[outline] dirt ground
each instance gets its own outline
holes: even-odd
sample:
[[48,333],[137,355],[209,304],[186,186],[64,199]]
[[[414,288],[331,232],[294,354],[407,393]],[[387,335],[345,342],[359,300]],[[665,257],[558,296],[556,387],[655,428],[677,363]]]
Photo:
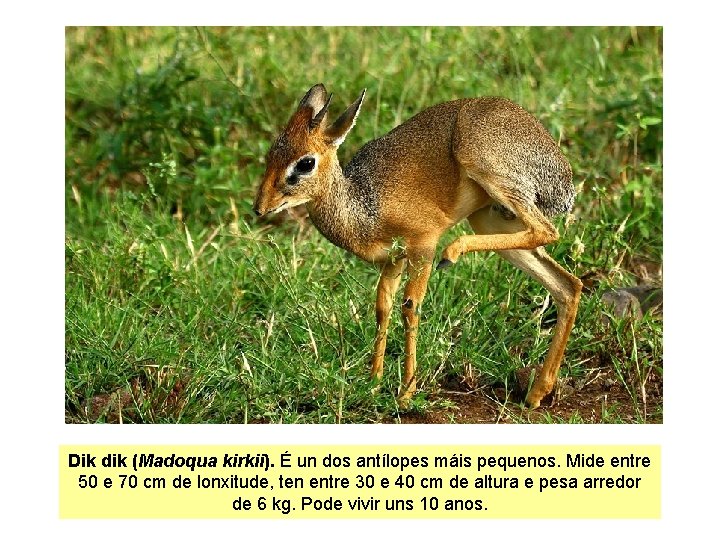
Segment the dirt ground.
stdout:
[[630,394],[614,376],[610,368],[602,368],[595,371],[591,379],[584,381],[560,380],[556,390],[538,409],[530,410],[522,406],[517,390],[507,393],[504,388],[485,387],[471,392],[452,389],[445,389],[429,397],[429,401],[446,403],[447,407],[437,408],[428,412],[410,412],[387,418],[386,423],[419,424],[534,423],[662,423],[662,378],[650,376],[644,385],[644,404],[642,400],[643,391],[636,392],[639,400],[635,403]]
[[[530,379],[530,368],[516,372],[516,388],[510,389],[486,386],[471,389],[463,387],[463,383],[450,381],[438,392],[427,397],[431,403],[445,405],[426,412],[409,412],[386,418],[385,423],[423,424],[470,423],[663,423],[663,392],[661,371],[652,370],[642,382],[631,376],[623,383],[619,381],[607,358],[594,358],[592,362],[593,367],[583,379],[560,379],[554,392],[534,411],[521,405]],[[662,317],[663,310],[662,281],[662,265],[634,258],[630,263],[632,271],[638,275],[639,286],[611,290],[602,297],[608,309],[618,317],[640,317],[649,312],[655,317]],[[587,290],[594,290],[599,273],[591,273],[581,278]]]
[[[556,390],[537,409],[531,410],[521,405],[529,379],[529,367],[516,374],[516,388],[508,390],[504,387],[485,385],[471,390],[463,386],[463,381],[447,381],[440,390],[426,397],[431,406],[428,411],[414,411],[387,416],[380,422],[388,424],[471,424],[494,423],[508,424],[529,423],[662,423],[663,397],[662,378],[657,371],[648,376],[641,386],[635,381],[620,383],[610,366],[592,368],[587,377],[580,379],[567,378],[559,380]],[[120,410],[131,421],[138,421],[134,404],[146,401],[159,410],[176,411],[186,403],[184,381],[177,381],[167,390],[150,388],[149,381],[138,378],[131,384],[132,390],[120,389],[112,393],[95,396],[83,405],[84,415],[66,411],[67,423],[94,421],[102,418],[109,423],[121,423]],[[632,384],[630,389],[623,384]]]

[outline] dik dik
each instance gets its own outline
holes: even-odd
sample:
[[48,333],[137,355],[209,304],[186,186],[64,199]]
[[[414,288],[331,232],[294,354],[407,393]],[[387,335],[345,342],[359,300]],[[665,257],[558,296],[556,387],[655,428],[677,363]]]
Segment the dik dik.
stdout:
[[[258,216],[305,204],[316,228],[333,243],[382,268],[376,299],[377,327],[371,373],[378,378],[382,375],[388,325],[394,296],[405,268],[408,276],[402,300],[402,314],[405,331],[405,359],[400,399],[405,402],[416,390],[416,344],[420,306],[425,295],[439,237],[452,226],[467,218],[475,234],[457,237],[442,253],[438,269],[456,263],[461,255],[475,251],[493,251],[540,282],[550,293],[558,307],[558,317],[549,353],[525,400],[535,408],[554,386],[578,307],[582,283],[558,264],[541,247],[558,239],[558,233],[548,217],[571,210],[575,199],[571,167],[550,135],[535,118],[515,103],[496,97],[464,99],[438,104],[419,113],[384,136],[365,144],[343,170],[335,153],[356,121],[366,91],[331,125],[326,118],[331,98],[321,83],[308,90],[288,124],[269,150],[265,174],[253,207]],[[401,256],[390,256],[394,239],[402,239],[405,249]]]

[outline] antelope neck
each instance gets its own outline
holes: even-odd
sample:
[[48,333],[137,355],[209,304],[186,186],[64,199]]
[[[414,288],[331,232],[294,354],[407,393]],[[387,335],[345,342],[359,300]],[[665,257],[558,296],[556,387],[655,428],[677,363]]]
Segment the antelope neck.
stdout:
[[311,220],[320,232],[335,245],[361,256],[373,240],[377,225],[379,209],[377,191],[366,178],[346,177],[338,163],[334,163],[327,186],[312,202],[307,204]]

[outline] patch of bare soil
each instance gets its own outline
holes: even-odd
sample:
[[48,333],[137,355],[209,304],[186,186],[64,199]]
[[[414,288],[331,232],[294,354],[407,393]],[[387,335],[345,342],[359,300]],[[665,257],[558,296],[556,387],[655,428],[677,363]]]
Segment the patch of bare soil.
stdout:
[[[582,379],[560,379],[556,389],[537,409],[531,410],[522,405],[532,375],[529,367],[516,372],[516,387],[509,392],[504,388],[489,386],[475,386],[469,389],[466,381],[450,381],[439,391],[427,398],[433,405],[432,410],[425,412],[412,411],[387,418],[386,423],[420,424],[529,423],[663,423],[663,397],[661,371],[650,371],[642,381],[630,374],[625,382],[619,381],[606,358],[595,358],[588,376]],[[647,314],[661,318],[663,311],[662,280],[662,265],[638,258],[631,258],[629,270],[638,276],[638,286],[607,290],[601,298],[609,311],[617,317],[639,318]],[[592,272],[581,277],[587,291],[595,289],[605,275],[598,272]]]
[[429,401],[447,403],[447,407],[426,412],[413,411],[388,418],[386,423],[423,424],[538,423],[662,423],[662,381],[660,377],[648,379],[644,386],[645,402],[640,398],[642,392],[638,392],[638,400],[634,401],[628,391],[613,375],[609,367],[596,370],[592,379],[574,383],[568,379],[559,381],[558,388],[539,408],[531,410],[523,406],[516,390],[508,394],[504,388],[486,387],[467,392],[444,389],[429,397]]
[[531,410],[521,404],[524,393],[516,389],[509,393],[503,388],[484,387],[471,391],[464,392],[456,390],[443,389],[428,398],[431,402],[447,404],[446,407],[425,412],[411,411],[386,419],[386,423],[413,424],[506,424],[529,423],[584,423],[589,424],[612,423],[646,423],[655,424],[662,423],[662,379],[658,377],[649,377],[641,391],[637,392],[637,400],[633,400],[627,388],[615,378],[610,367],[595,370],[591,380],[575,381],[570,379],[560,380],[557,389],[536,409]]

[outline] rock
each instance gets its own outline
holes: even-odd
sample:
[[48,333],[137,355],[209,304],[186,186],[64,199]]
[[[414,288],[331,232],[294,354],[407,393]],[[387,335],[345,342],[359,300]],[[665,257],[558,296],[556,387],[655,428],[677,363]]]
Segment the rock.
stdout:
[[[638,319],[643,317],[646,313],[651,312],[654,314],[662,315],[662,309],[663,299],[662,288],[655,287],[650,285],[643,285],[641,286],[620,288],[608,290],[602,295],[601,300],[610,310],[616,318],[629,318]],[[607,316],[603,315],[603,321],[609,323]]]

